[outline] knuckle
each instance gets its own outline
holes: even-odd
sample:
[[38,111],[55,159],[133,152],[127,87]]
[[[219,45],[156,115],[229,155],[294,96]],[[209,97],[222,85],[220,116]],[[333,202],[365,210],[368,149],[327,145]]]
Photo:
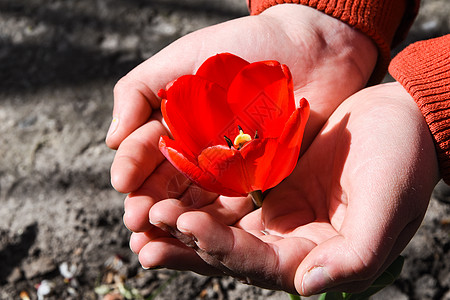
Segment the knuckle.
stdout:
[[122,77],[122,78],[118,80],[113,89],[113,92],[115,95],[121,91],[125,89],[128,84],[128,79],[127,81],[126,77]]
[[346,270],[340,276],[347,278],[343,281],[347,281],[353,280],[362,281],[371,279],[378,272],[384,261],[383,256],[374,249],[370,243],[361,243],[354,239],[347,239],[342,245],[342,251],[346,251],[345,258],[347,267],[345,267]]
[[352,249],[353,254],[356,260],[353,266],[353,276],[361,280],[368,279],[372,278],[379,270],[382,265],[382,262],[380,257],[376,252],[371,249],[366,249],[366,253],[362,254],[360,250]]

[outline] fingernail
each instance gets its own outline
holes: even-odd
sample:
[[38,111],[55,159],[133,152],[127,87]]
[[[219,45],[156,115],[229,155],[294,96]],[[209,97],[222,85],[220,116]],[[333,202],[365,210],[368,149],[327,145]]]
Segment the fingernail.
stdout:
[[114,134],[114,133],[117,129],[118,128],[119,120],[117,117],[114,117],[112,121],[108,130],[106,138],[107,138]]
[[324,290],[332,281],[328,273],[324,267],[315,267],[309,271],[303,276],[302,285],[302,294],[306,296],[316,294]]
[[159,221],[152,221],[151,217],[150,219],[149,217],[149,222],[151,225],[155,225],[153,226],[159,227],[159,225],[163,222]]
[[141,267],[145,270],[159,270],[164,268],[161,266],[146,267],[143,266]]

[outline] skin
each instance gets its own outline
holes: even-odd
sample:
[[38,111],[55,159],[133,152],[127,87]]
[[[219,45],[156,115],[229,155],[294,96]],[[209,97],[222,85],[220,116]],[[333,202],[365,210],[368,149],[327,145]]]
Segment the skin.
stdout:
[[[432,140],[422,116],[409,95],[397,84],[384,85],[358,92],[365,86],[376,62],[376,48],[368,38],[341,22],[306,6],[285,4],[272,7],[260,15],[238,19],[200,30],[182,38],[138,66],[117,83],[114,93],[114,120],[106,140],[107,145],[117,151],[111,170],[112,185],[119,191],[126,193],[124,222],[133,233],[130,240],[131,249],[138,254],[141,263],[145,268],[164,267],[192,271],[209,275],[226,274],[255,285],[309,295],[329,288],[350,291],[364,289],[394,260],[415,232],[425,212],[431,191],[438,178],[437,165]],[[303,155],[292,175],[267,194],[262,209],[254,210],[250,198],[227,198],[204,191],[193,185],[174,169],[162,156],[157,145],[160,136],[168,134],[159,114],[159,100],[155,95],[158,90],[181,75],[193,73],[206,58],[220,52],[231,52],[250,61],[274,59],[289,66],[293,75],[295,96],[309,99],[311,111],[303,142]]]

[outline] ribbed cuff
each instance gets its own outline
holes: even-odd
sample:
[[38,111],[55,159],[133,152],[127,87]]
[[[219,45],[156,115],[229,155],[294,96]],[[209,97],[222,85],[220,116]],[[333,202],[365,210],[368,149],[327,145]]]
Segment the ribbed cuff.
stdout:
[[397,55],[392,61],[389,70],[391,74],[410,94],[414,98],[428,125],[435,142],[436,150],[438,156],[441,175],[446,183],[450,185],[450,34],[445,36],[425,41],[418,42],[411,45]]
[[[373,40],[376,44],[379,50],[379,56],[376,67],[369,81],[369,86],[381,82],[387,70],[390,60],[390,55],[391,45],[394,38],[402,38],[408,30],[414,19],[418,9],[418,1],[398,0],[337,0],[333,1],[327,0],[247,0],[249,8],[251,14],[255,15],[274,5],[288,3],[302,4],[316,9],[323,12],[328,15],[338,19],[359,30]],[[396,32],[400,27],[403,32]],[[406,1],[411,2],[406,5]]]

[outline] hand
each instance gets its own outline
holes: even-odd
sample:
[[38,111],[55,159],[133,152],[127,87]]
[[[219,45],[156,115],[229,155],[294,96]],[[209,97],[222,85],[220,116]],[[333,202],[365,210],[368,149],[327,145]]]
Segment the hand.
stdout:
[[[396,82],[362,90],[345,101],[334,113],[300,160],[297,167],[289,177],[267,194],[262,209],[251,211],[250,200],[243,198],[227,199],[210,194],[194,195],[193,186],[185,191],[184,198],[204,199],[191,205],[175,200],[164,200],[154,204],[150,210],[150,220],[159,228],[172,233],[179,241],[154,229],[132,235],[131,247],[139,256],[141,263],[147,267],[159,266],[192,270],[205,274],[227,274],[259,286],[307,295],[332,290],[355,292],[366,289],[399,254],[415,233],[425,213],[431,192],[439,177],[436,156],[432,139],[424,119],[409,94]],[[133,198],[129,198],[126,209],[136,210]],[[141,200],[148,193],[144,186]]]
[[114,93],[114,118],[106,140],[108,146],[114,149],[118,148],[111,172],[113,186],[120,192],[126,193],[136,190],[164,159],[157,147],[159,136],[166,133],[157,114],[160,101],[154,94],[168,83],[182,75],[194,73],[203,61],[214,54],[222,52],[230,52],[250,61],[269,60],[277,60],[289,66],[294,79],[294,90],[298,99],[307,98],[311,105],[311,115],[303,142],[305,146],[309,144],[333,111],[345,98],[364,87],[374,67],[377,57],[377,51],[374,44],[369,38],[342,22],[306,6],[294,4],[281,4],[268,9],[260,15],[241,18],[197,31],[178,40],[134,69],[117,83]]

